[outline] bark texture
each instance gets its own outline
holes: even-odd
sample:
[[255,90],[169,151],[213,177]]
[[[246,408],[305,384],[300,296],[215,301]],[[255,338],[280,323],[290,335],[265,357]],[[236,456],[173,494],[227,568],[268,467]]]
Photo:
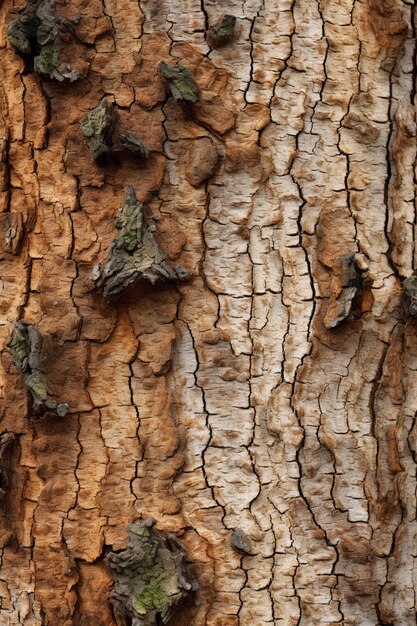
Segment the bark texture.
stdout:
[[[126,524],[153,517],[158,530],[176,534],[194,566],[198,583],[197,601],[179,608],[171,623],[175,626],[324,626],[411,626],[416,620],[417,327],[405,304],[402,283],[417,266],[415,243],[415,7],[412,0],[80,0],[57,2],[57,12],[74,26],[62,35],[59,60],[81,74],[76,82],[58,82],[41,76],[10,47],[5,31],[26,1],[3,0],[1,7],[0,106],[0,296],[2,369],[0,548],[0,623],[9,626],[119,626],[109,601],[113,582],[104,556],[127,547]],[[95,288],[91,271],[104,260],[118,233],[113,222],[128,186],[133,188],[168,264],[186,269],[187,281],[142,282],[110,302]],[[69,414],[34,417],[22,375],[13,364],[6,343],[18,318],[34,325],[50,347],[44,373],[52,395],[69,405]],[[95,163],[79,122],[106,97],[118,109],[118,133],[134,133],[151,149],[145,162],[124,150],[104,163]],[[190,69],[200,92],[196,104],[176,102],[158,68],[160,62]],[[204,36],[210,27],[218,28],[225,13],[237,17],[232,38],[211,49]]]

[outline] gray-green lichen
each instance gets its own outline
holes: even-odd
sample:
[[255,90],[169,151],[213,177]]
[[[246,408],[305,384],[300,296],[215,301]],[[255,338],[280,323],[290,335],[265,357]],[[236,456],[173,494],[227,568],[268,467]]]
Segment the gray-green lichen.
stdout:
[[[7,30],[8,39],[15,50],[22,55],[33,57],[35,71],[44,76],[60,81],[67,79],[71,82],[77,80],[79,73],[67,64],[61,62],[59,52],[61,40],[61,33],[71,27],[71,23],[57,14],[54,0],[29,0],[27,5],[23,10],[9,26]],[[78,21],[78,15],[74,22]]]
[[104,263],[95,267],[93,271],[93,279],[97,287],[102,290],[105,297],[111,297],[119,294],[142,279],[149,280],[153,285],[157,280],[170,279],[184,280],[187,276],[186,270],[178,266],[174,269],[168,264],[165,254],[161,251],[154,238],[153,231],[155,227],[145,225],[142,203],[138,202],[133,188],[129,186],[126,189],[123,203],[116,216],[115,224],[120,233],[117,239],[110,246],[108,257]]
[[106,558],[106,562],[112,572],[115,582],[111,598],[117,614],[129,617],[133,626],[151,626],[169,623],[175,611],[187,596],[197,589],[197,584],[191,575],[190,566],[187,562],[185,553],[175,536],[167,533],[161,533],[154,530],[154,520],[147,519],[128,526],[129,543],[126,549],[120,552],[110,552]]
[[98,107],[91,110],[86,117],[81,120],[80,124],[84,135],[91,140],[92,156],[95,161],[99,160],[103,157],[111,154],[111,150],[112,138],[116,121],[115,112],[113,105],[109,103],[105,96],[101,101]]
[[364,284],[364,278],[355,258],[355,253],[351,253],[339,258],[337,262],[337,289],[331,300],[328,310],[324,318],[324,324],[326,328],[330,329],[334,328],[351,317],[354,304],[362,293]]
[[48,410],[55,411],[61,418],[67,414],[69,409],[68,404],[64,403],[58,404],[56,400],[49,395],[48,387],[42,364],[43,338],[34,326],[25,321],[21,320],[16,322],[11,336],[7,344],[11,354],[13,363],[22,373],[24,377],[25,383],[29,390],[32,398],[32,407],[35,414],[43,413]]
[[408,308],[409,312],[412,317],[417,317],[417,271],[414,271],[412,275],[403,281],[403,285],[408,304]]
[[236,17],[232,15],[224,15],[220,23],[215,26],[211,26],[208,30],[207,37],[209,44],[213,47],[221,46],[227,43],[231,40],[233,36],[236,23]]
[[123,152],[132,154],[141,159],[147,159],[149,156],[149,147],[136,135],[128,131],[120,134],[116,133],[117,119],[117,112],[113,105],[109,103],[105,96],[98,106],[90,111],[86,117],[82,119],[80,123],[83,134],[91,140],[92,156],[95,161],[99,161],[114,154]]
[[187,68],[180,65],[173,66],[161,61],[158,66],[158,70],[161,76],[168,82],[172,95],[176,101],[186,102],[187,103],[194,103],[198,100],[199,90],[195,82],[192,72]]

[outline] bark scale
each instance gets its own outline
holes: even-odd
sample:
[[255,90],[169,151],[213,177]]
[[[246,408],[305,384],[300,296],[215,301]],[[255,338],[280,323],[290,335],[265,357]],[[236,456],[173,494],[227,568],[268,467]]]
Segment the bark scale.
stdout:
[[[200,626],[412,625],[416,618],[416,389],[417,330],[406,311],[401,283],[416,267],[415,238],[415,5],[401,0],[231,0],[222,8],[216,0],[77,0],[56,5],[63,17],[83,14],[72,35],[65,37],[64,54],[81,76],[75,83],[50,82],[30,70],[7,42],[6,29],[23,2],[3,1],[1,8],[1,245],[0,340],[4,347],[17,318],[35,325],[52,347],[47,369],[50,386],[71,409],[66,417],[31,417],[27,392],[6,348],[3,352],[1,433],[16,434],[1,469],[8,473],[7,492],[1,504],[0,622],[13,626],[116,626],[109,599],[112,580],[103,560],[106,553],[126,547],[126,525],[140,518],[156,518],[158,528],[176,533],[195,564],[199,586],[196,605],[185,606],[172,623]],[[94,290],[92,268],[105,260],[115,235],[114,218],[129,184],[155,224],[155,238],[170,262],[186,268],[189,281],[141,285],[111,303]],[[145,163],[123,154],[103,166],[94,162],[79,123],[106,96],[116,103],[122,129],[142,136],[152,153]],[[353,253],[367,278],[350,319],[331,329],[323,323],[330,304],[340,295],[340,258]],[[160,62],[180,63],[192,70],[201,93],[198,103],[186,106],[174,101],[157,69]],[[237,16],[234,39],[215,50],[208,46],[204,33],[223,16],[220,10]],[[231,544],[237,528],[250,539],[250,554],[243,554]]]

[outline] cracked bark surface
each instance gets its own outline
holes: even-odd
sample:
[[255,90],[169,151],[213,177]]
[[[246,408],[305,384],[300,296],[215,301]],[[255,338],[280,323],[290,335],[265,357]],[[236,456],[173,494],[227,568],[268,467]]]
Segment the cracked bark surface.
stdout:
[[[53,83],[34,74],[7,42],[6,29],[26,2],[3,0],[1,7],[0,241],[1,381],[1,432],[16,435],[7,460],[7,490],[0,504],[0,623],[10,626],[118,626],[109,601],[112,582],[104,557],[127,546],[127,523],[154,517],[157,529],[177,534],[193,562],[198,580],[197,603],[180,610],[172,625],[214,626],[415,625],[416,595],[417,329],[407,310],[402,283],[417,267],[415,243],[416,121],[415,116],[416,8],[412,0],[230,0],[220,8],[215,0],[78,0],[56,4],[64,20],[83,15],[61,47],[66,59],[81,75],[76,83]],[[155,224],[155,238],[172,266],[181,265],[190,275],[186,283],[143,284],[113,303],[94,291],[91,273],[115,237],[114,218],[129,184]],[[4,345],[17,318],[35,325],[57,348],[48,364],[47,381],[70,406],[67,417],[33,418],[25,389]],[[124,153],[102,167],[95,163],[79,123],[105,94],[116,104],[122,129],[143,137],[151,152],[146,162]],[[354,253],[371,279],[361,293],[359,314],[331,329],[323,323],[330,302],[337,300],[336,260]],[[158,70],[159,62],[190,68],[199,89],[199,101],[189,106],[175,102]],[[232,42],[210,49],[204,33],[227,13],[237,17]],[[236,549],[236,532],[250,549]]]

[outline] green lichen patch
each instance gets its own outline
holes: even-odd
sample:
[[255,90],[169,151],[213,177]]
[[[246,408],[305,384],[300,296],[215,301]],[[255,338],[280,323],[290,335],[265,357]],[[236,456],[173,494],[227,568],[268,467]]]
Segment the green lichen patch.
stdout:
[[35,71],[43,75],[52,76],[55,70],[59,63],[59,56],[57,51],[52,43],[42,46],[39,55],[34,57],[34,67]]
[[217,47],[223,45],[227,43],[233,38],[236,22],[236,17],[232,15],[224,15],[220,23],[215,26],[210,27],[207,34],[207,38],[209,42],[212,47]]
[[130,153],[141,159],[146,160],[149,156],[150,151],[147,145],[136,135],[128,131],[118,134],[116,129],[117,125],[117,115],[116,110],[113,105],[109,103],[105,96],[99,106],[91,110],[86,117],[82,119],[80,123],[83,134],[91,140],[92,154],[94,161],[100,161],[104,157],[119,153]]
[[181,266],[174,269],[168,264],[165,255],[160,249],[155,240],[153,233],[154,227],[146,225],[144,221],[143,205],[137,201],[136,194],[132,187],[127,187],[123,203],[117,214],[115,222],[117,228],[120,232],[118,238],[114,240],[110,247],[107,259],[104,263],[95,267],[93,271],[93,279],[97,287],[102,290],[106,297],[116,296],[136,283],[140,280],[146,280],[154,284],[157,280],[176,279],[183,280],[187,277],[187,273]]
[[128,526],[129,543],[126,549],[120,552],[112,552],[106,557],[106,561],[112,572],[115,583],[111,598],[113,603],[117,605],[118,611],[126,614],[136,626],[152,626],[158,624],[168,624],[173,614],[186,597],[196,589],[197,585],[191,575],[190,566],[187,562],[185,552],[173,535],[154,531],[154,520],[144,520]]
[[58,404],[49,394],[47,382],[42,366],[43,339],[41,335],[34,326],[22,320],[20,320],[15,323],[12,334],[7,344],[11,354],[13,364],[22,372],[26,386],[30,392],[32,399],[32,407],[35,414],[43,413],[46,409],[56,411],[58,415],[63,416],[67,414],[69,408],[67,404]]
[[48,395],[48,390],[45,378],[40,372],[36,371],[26,376],[26,383],[33,396],[37,399],[42,402],[46,402]]
[[10,25],[7,30],[8,39],[15,50],[22,55],[32,56],[34,61],[34,68],[37,73],[59,81],[66,79],[72,82],[78,78],[78,72],[65,63],[61,63],[59,51],[61,40],[61,31],[70,29],[71,23],[57,14],[54,0],[29,0],[28,4]]
[[142,238],[142,232],[143,214],[137,211],[138,203],[132,193],[131,187],[125,196],[125,200],[116,217],[115,224],[120,231],[119,241],[121,248],[131,253],[132,253],[139,248]]
[[30,345],[27,331],[26,330],[26,326],[21,323],[23,322],[17,322],[11,337],[7,345],[9,347],[14,365],[21,371],[25,371],[27,366],[28,359],[30,351]]
[[167,596],[161,585],[156,581],[152,581],[146,585],[142,591],[137,593],[134,597],[133,606],[137,613],[144,616],[151,611],[162,613]]
[[105,96],[101,101],[98,107],[91,110],[86,117],[82,119],[80,123],[83,134],[91,140],[92,157],[96,161],[100,160],[103,156],[111,154],[111,150],[112,138],[116,121],[116,113],[112,104],[109,103]]
[[199,94],[199,90],[191,70],[183,66],[179,65],[173,66],[161,61],[158,66],[158,70],[160,74],[168,83],[172,94],[175,100],[188,103],[193,103],[197,102]]

